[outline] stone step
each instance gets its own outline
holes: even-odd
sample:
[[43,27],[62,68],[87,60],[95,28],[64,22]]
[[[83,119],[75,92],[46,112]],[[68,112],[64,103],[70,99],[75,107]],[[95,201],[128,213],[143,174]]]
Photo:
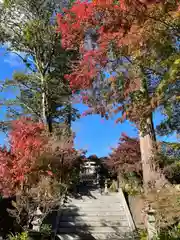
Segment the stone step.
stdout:
[[106,200],[108,199],[100,200],[102,199],[97,200],[87,199],[89,200],[84,200],[80,199],[80,200],[77,201],[77,200],[68,201],[65,205],[65,206],[70,205],[75,205],[77,206],[84,205],[82,206],[87,205],[99,206],[106,205],[112,206],[115,205],[122,205],[122,203],[120,199],[115,200],[117,199],[115,199],[111,200],[113,199],[110,199]]
[[87,206],[68,206],[64,208],[61,209],[62,214],[63,213],[70,212],[98,212],[96,211],[101,212],[103,212],[108,210],[110,212],[115,212],[124,211],[124,207],[120,205],[116,208],[116,207],[114,208],[107,205],[97,206],[85,205]]
[[71,208],[95,208],[93,209],[102,208],[111,208],[115,209],[113,208],[118,208],[120,207],[121,208],[125,206],[120,202],[114,202],[116,203],[108,202],[94,202],[96,203],[90,202],[82,202],[76,203],[72,202],[70,203],[69,203],[63,206],[61,209],[67,209],[68,207]]
[[102,211],[83,211],[79,212],[81,211],[77,212],[68,210],[67,211],[63,211],[61,214],[61,216],[99,216],[106,217],[113,216],[117,216],[125,214],[124,211],[120,210],[122,211],[118,211],[110,212],[112,211],[107,212],[107,210],[105,211],[106,210]]
[[119,192],[110,192],[110,190],[107,194],[103,193],[101,194],[101,189],[99,188],[100,189],[90,190],[88,191],[89,193],[94,194],[99,194],[102,196],[115,196],[119,195]]
[[99,211],[106,210],[110,209],[110,211],[117,211],[122,210],[120,211],[124,210],[124,206],[119,204],[120,205],[114,205],[114,208],[113,205],[102,205],[98,206],[94,205],[96,206],[88,205],[72,205],[61,208],[61,212],[66,211],[68,208],[71,211],[81,211],[83,209],[89,211],[94,211],[92,210],[96,211],[101,210]]
[[128,227],[119,227],[121,226],[116,227],[112,228],[114,227],[102,226],[104,227],[98,227],[92,226],[94,227],[84,227],[86,228],[78,227],[59,227],[58,229],[58,233],[76,233],[81,232],[79,233],[83,232],[98,233],[118,233],[120,234],[125,233],[130,231],[130,228]]
[[[104,199],[102,198],[119,198],[120,194],[119,193],[115,194],[101,194],[100,192],[98,193],[90,193],[82,194],[84,193],[79,193],[78,196],[79,200],[81,198],[89,198],[96,199],[96,197]],[[74,199],[74,196],[69,196],[69,199]]]
[[[75,199],[79,198],[77,199],[86,198],[96,199],[96,197],[103,199],[106,198],[112,198],[116,199],[114,198],[119,198],[120,194],[119,193],[117,194],[108,194],[94,193],[89,193],[83,194],[83,193],[78,195],[80,196],[76,198]],[[74,199],[74,197],[72,196],[70,197],[69,195],[69,199]]]
[[87,195],[80,198],[74,198],[68,199],[68,201],[65,205],[61,210],[61,214],[59,222],[59,238],[62,240],[126,240],[133,239],[135,238],[126,234],[131,231],[134,230],[133,225],[130,220],[130,216],[128,214],[127,208],[124,196],[121,192],[117,193],[112,193],[108,195],[101,195],[99,191],[90,191],[88,197]]
[[114,192],[114,193],[112,192],[104,193],[103,190],[101,194],[101,190],[100,189],[98,190],[93,191],[93,190],[83,192],[85,191],[82,190],[81,189],[79,193],[76,193],[82,196],[89,196],[89,197],[94,195],[94,196],[96,195],[102,197],[114,197],[118,196],[117,197],[119,196],[119,192]]
[[123,234],[106,233],[102,234],[103,233],[95,233],[91,234],[61,234],[57,235],[59,239],[60,240],[133,240],[135,239],[133,235],[131,233],[124,236]]
[[109,194],[93,193],[89,193],[83,194],[79,193],[77,196],[77,197],[74,198],[74,196],[70,196],[67,198],[72,199],[78,199],[87,198],[96,199],[96,197],[99,198],[103,199],[106,198],[112,198],[116,199],[114,198],[119,198],[120,196],[119,192],[118,194],[111,195],[113,194]]
[[136,240],[134,239],[139,240],[139,238],[135,238],[134,234],[130,233],[126,234],[106,233],[102,233],[82,234],[68,233],[70,234],[60,234],[58,235],[60,240]]
[[119,197],[119,193],[117,192],[118,193],[114,193],[108,192],[110,193],[104,193],[103,190],[101,194],[101,190],[98,191],[91,191],[84,193],[84,195],[83,194],[83,191],[78,194],[81,194],[83,196],[89,196],[89,197],[92,196],[98,196],[103,198],[104,197]]
[[[80,221],[84,222],[89,221],[104,221],[104,215],[102,216],[92,215],[76,216],[68,215],[70,216],[65,215],[63,216],[61,216],[60,219],[61,222],[67,222]],[[127,220],[127,218],[124,212],[122,212],[121,215],[111,215],[107,217],[109,218],[106,218],[106,221],[122,221]]]
[[85,226],[92,227],[101,227],[106,226],[115,227],[119,226],[120,227],[129,227],[129,225],[128,221],[124,220],[125,221],[103,221],[105,220],[92,221],[87,219],[87,221],[85,222],[79,220],[75,221],[70,221],[72,222],[68,221],[61,222],[60,221],[59,226],[65,228],[78,226],[76,227],[87,227]]
[[97,196],[93,198],[92,197],[84,196],[80,198],[71,198],[67,199],[67,202],[77,202],[75,203],[82,202],[93,202],[91,203],[98,202],[121,202],[121,201],[120,197],[107,197],[109,196],[105,197],[101,197]]
[[[79,194],[79,198],[90,198],[95,199],[96,197],[104,199],[105,198],[119,198],[120,194],[118,193],[113,193],[115,194],[109,193],[111,194],[106,194],[102,193],[102,194],[99,192],[88,192],[90,193],[82,194],[84,193],[80,194],[82,193]],[[74,197],[69,197],[69,199],[74,199]]]

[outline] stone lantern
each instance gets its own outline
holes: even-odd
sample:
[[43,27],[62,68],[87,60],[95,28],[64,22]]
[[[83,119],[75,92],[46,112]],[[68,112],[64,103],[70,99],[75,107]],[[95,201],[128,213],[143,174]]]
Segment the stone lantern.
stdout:
[[40,230],[40,229],[42,218],[43,213],[41,211],[39,207],[37,207],[37,209],[34,215],[33,222],[32,220],[33,230],[39,232]]

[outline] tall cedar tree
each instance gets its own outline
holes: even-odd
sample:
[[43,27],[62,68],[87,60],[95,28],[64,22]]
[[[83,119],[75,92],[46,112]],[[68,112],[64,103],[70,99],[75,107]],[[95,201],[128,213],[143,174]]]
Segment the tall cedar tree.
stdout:
[[[91,106],[95,105],[95,112],[103,114],[102,116],[108,117],[108,112],[114,108],[114,104],[118,105],[116,111],[123,113],[120,121],[128,119],[136,123],[139,130],[140,145],[144,183],[146,187],[148,185],[158,177],[154,168],[153,158],[156,147],[155,133],[152,118],[152,114],[155,109],[160,106],[164,107],[168,104],[172,106],[175,101],[179,101],[178,93],[171,85],[178,84],[179,78],[179,37],[180,21],[179,6],[177,1],[170,1],[166,0],[158,1],[128,1],[124,0],[116,1],[103,1],[99,0],[90,3],[77,1],[70,10],[66,10],[64,15],[58,15],[58,19],[59,31],[62,35],[62,42],[65,49],[78,49],[82,56],[79,62],[73,62],[73,68],[74,72],[66,77],[74,89],[86,89],[95,88],[95,96],[86,101]],[[87,50],[84,43],[85,35],[89,30],[93,42],[91,50]],[[107,80],[103,74],[106,69],[116,74]]]
[[[26,68],[25,72],[16,72],[13,76],[13,80],[7,80],[2,82],[3,89],[10,88],[13,86],[19,90],[20,94],[14,101],[2,99],[0,104],[8,106],[8,116],[9,122],[2,123],[2,127],[6,126],[14,119],[22,115],[28,116],[30,115],[35,119],[42,120],[47,126],[49,132],[60,128],[59,122],[63,123],[70,128],[71,126],[71,121],[74,121],[78,115],[77,111],[71,106],[71,93],[68,82],[64,77],[65,74],[70,73],[69,61],[76,57],[75,51],[69,51],[62,48],[59,40],[60,34],[56,32],[56,12],[59,11],[62,6],[54,1],[47,1],[45,2],[40,0],[36,1],[33,0],[13,1],[6,0],[1,7],[1,20],[2,34],[5,34],[6,40],[10,46],[8,49],[11,54],[15,54],[19,57],[19,61],[25,64]],[[18,109],[20,105],[21,110]]]

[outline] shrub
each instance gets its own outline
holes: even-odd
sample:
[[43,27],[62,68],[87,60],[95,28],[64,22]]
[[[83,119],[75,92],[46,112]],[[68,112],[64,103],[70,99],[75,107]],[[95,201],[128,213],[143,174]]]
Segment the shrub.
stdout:
[[165,230],[161,230],[161,231],[158,236],[156,240],[179,240],[180,238],[180,225],[178,225],[180,224],[176,225],[171,228]]
[[140,180],[134,172],[129,172],[131,173],[124,174],[123,180],[120,185],[124,192],[125,192],[129,195],[133,195],[133,196],[141,194],[143,190],[141,178]]
[[[1,167],[0,168],[0,191],[5,196],[16,196],[16,199],[13,203],[14,209],[8,211],[16,218],[18,222],[23,228],[23,230],[28,230],[31,226],[33,220],[34,220],[37,209],[41,209],[41,219],[40,224],[41,224],[46,215],[56,206],[62,203],[63,198],[67,192],[69,184],[73,181],[74,176],[73,172],[79,169],[81,157],[80,153],[75,150],[73,146],[73,138],[68,138],[58,139],[55,137],[50,137],[46,134],[44,126],[40,123],[37,123],[29,119],[23,118],[13,123],[11,132],[10,133],[10,149],[1,149],[0,154]],[[9,184],[10,181],[13,184]]]
[[154,189],[150,192],[146,194],[145,198],[155,211],[156,224],[158,229],[161,229],[166,228],[173,225],[180,221],[180,191],[177,191],[174,187],[170,186],[168,186],[158,190]]
[[178,161],[164,167],[164,173],[167,178],[171,183],[175,183],[179,184],[180,182],[180,165],[179,161]]
[[24,232],[20,233],[16,235],[10,234],[8,237],[9,240],[28,240],[29,239],[28,234],[28,232]]
[[[154,237],[153,240],[179,240],[180,238],[180,226],[179,224],[171,228],[162,230],[158,233],[157,237]],[[139,239],[142,240],[148,240],[148,235],[146,230],[140,230],[139,233]]]

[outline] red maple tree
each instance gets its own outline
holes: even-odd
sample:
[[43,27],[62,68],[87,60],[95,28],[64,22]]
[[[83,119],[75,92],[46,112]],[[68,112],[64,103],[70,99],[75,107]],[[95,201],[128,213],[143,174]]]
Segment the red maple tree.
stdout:
[[108,159],[106,162],[106,163],[109,167],[117,172],[124,174],[128,173],[133,172],[140,176],[142,175],[141,156],[139,140],[137,138],[133,138],[128,136],[124,133],[122,133],[119,143],[117,148],[113,148],[112,150],[113,150]]
[[61,179],[64,183],[70,176],[71,170],[74,166],[79,164],[80,160],[80,155],[74,148],[72,139],[65,141],[56,141],[56,139],[49,137],[46,133],[44,124],[40,122],[36,122],[29,118],[21,118],[13,122],[11,130],[9,134],[9,149],[5,148],[6,147],[0,149],[0,191],[3,196],[12,196],[25,185],[29,186],[29,187],[38,182],[39,179],[43,176],[50,176],[58,181]]
[[[118,56],[124,56],[125,61],[129,61],[131,55],[138,51],[147,51],[146,46],[147,41],[151,38],[151,31],[148,30],[149,23],[149,19],[156,22],[160,21],[163,16],[163,10],[157,18],[154,9],[169,9],[171,15],[179,12],[179,5],[178,1],[173,3],[163,0],[133,0],[129,1],[123,0],[96,0],[91,2],[86,2],[76,1],[70,9],[64,9],[64,15],[58,14],[57,18],[58,26],[57,31],[61,33],[63,47],[69,49],[76,49],[79,53],[79,60],[72,63],[72,73],[65,76],[70,83],[71,89],[87,89],[92,88],[94,83],[99,82],[98,78],[103,75],[105,68],[111,61],[108,54],[112,51],[118,59]],[[123,90],[120,97],[117,87],[119,83],[116,76],[109,77],[110,88],[106,95],[106,99],[114,99],[114,102],[123,101],[121,110],[123,117],[117,120],[119,121],[128,119],[134,122],[138,121],[139,117],[146,117],[156,108],[159,103],[158,97],[153,96],[152,101],[143,96],[143,100],[139,108],[139,102],[131,101],[131,94],[141,89],[142,82],[138,73],[131,74],[128,68],[123,75]],[[93,43],[90,49],[86,47],[85,38],[90,31]],[[93,106],[93,112],[98,113],[97,104],[94,104],[94,99],[89,98],[86,102],[89,106]],[[100,99],[104,101],[104,95]],[[105,116],[104,111],[100,114]],[[104,81],[99,80],[101,84]]]
[[12,128],[9,134],[9,149],[5,148],[1,148],[0,153],[0,162],[1,160],[0,169],[0,190],[3,195],[7,196],[15,193],[16,189],[20,186],[20,184],[26,181],[26,176],[31,172],[37,157],[39,157],[44,148],[47,143],[47,139],[42,135],[45,129],[42,123],[38,123],[34,122],[29,118],[22,118],[17,120],[12,123]]
[[[74,72],[65,76],[70,82],[71,88],[76,88],[85,89],[91,86],[92,82],[99,72],[106,64],[108,60],[107,52],[109,52],[109,48],[112,43],[115,52],[122,46],[137,45],[142,45],[144,40],[143,38],[141,28],[143,22],[147,20],[146,14],[148,10],[152,5],[157,4],[164,3],[164,0],[133,0],[129,1],[123,0],[116,1],[112,0],[95,0],[91,2],[76,1],[70,9],[64,9],[64,15],[58,14],[57,18],[58,26],[57,31],[61,33],[63,47],[69,49],[75,49],[79,51],[80,55],[79,61],[74,62],[72,67]],[[95,49],[87,50],[84,43],[85,35],[90,28],[95,30],[97,48]]]

